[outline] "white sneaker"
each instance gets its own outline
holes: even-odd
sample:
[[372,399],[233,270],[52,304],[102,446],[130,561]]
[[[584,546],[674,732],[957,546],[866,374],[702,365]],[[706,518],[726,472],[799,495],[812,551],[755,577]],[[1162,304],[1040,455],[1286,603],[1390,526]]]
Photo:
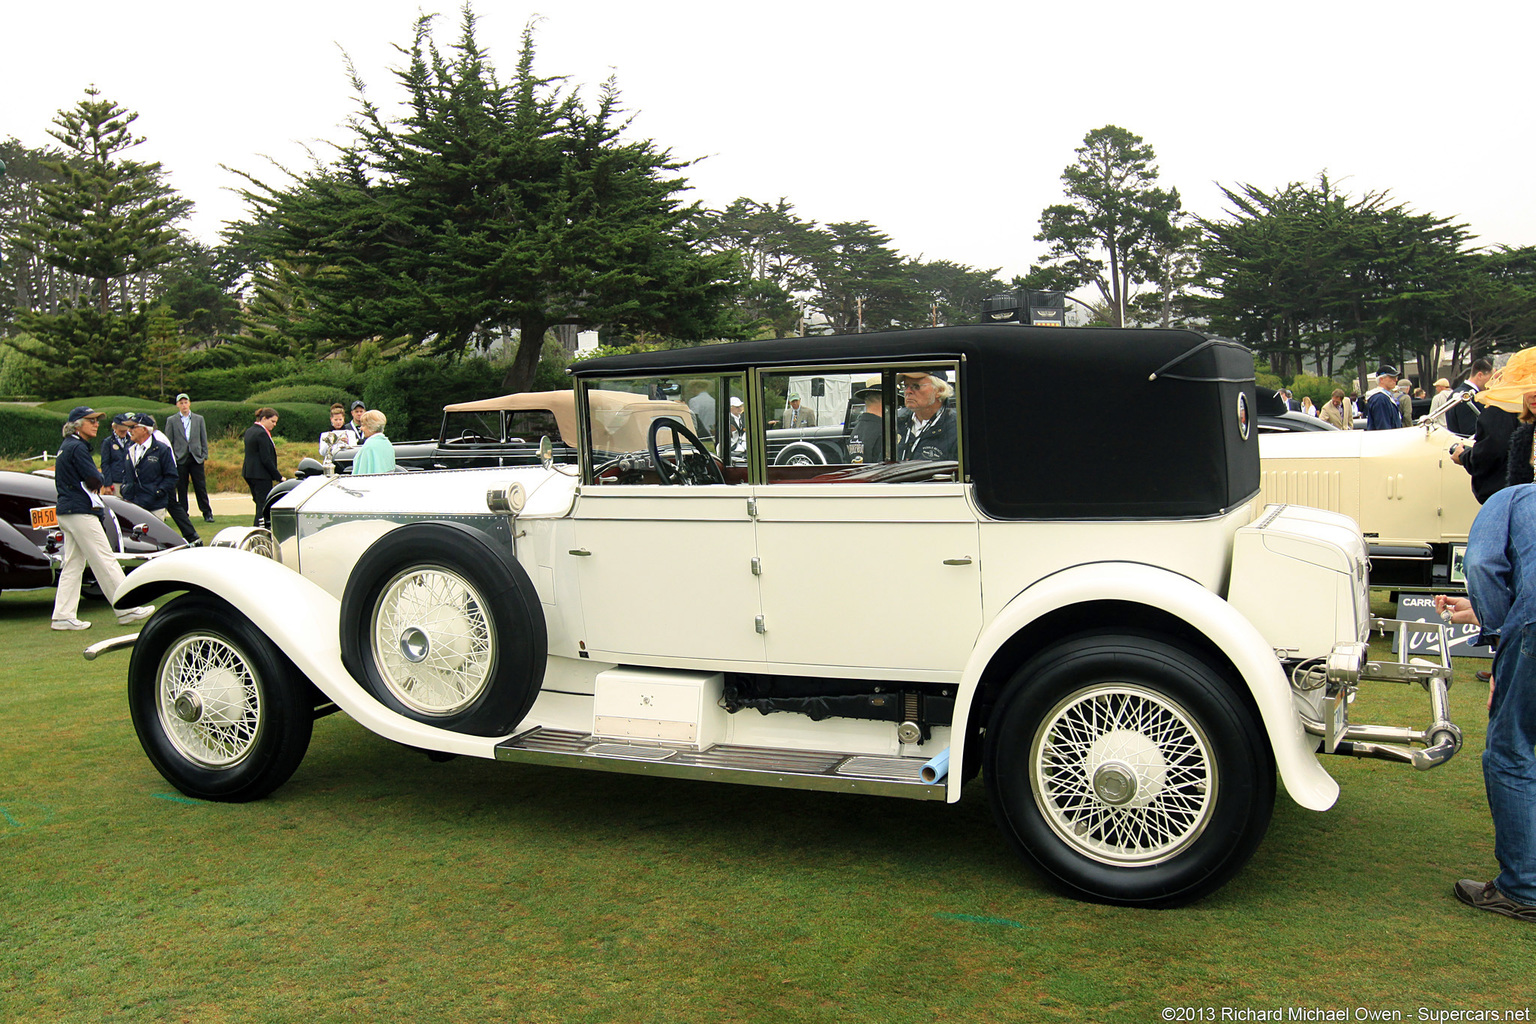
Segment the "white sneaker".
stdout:
[[121,625],[127,625],[149,617],[156,609],[152,606],[138,606],[119,612],[117,616],[117,622]]
[[92,623],[73,618],[69,619],[54,619],[51,623],[51,628],[55,630],[84,630],[90,628]]

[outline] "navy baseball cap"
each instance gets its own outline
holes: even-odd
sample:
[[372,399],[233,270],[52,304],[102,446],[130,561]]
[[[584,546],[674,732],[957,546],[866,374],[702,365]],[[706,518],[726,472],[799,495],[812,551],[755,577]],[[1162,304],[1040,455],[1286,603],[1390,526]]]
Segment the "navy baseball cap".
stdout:
[[78,406],[71,410],[68,417],[68,422],[75,422],[87,419],[99,420],[104,414],[97,412],[87,405]]
[[360,408],[366,409],[365,403],[360,400],[356,400],[350,405],[350,410],[354,410]]
[[152,429],[156,428],[156,421],[152,414],[146,413],[140,413],[135,415],[135,421],[138,425],[142,425]]
[[128,424],[134,422],[134,415],[131,413],[120,413],[114,415],[111,422],[115,425]]

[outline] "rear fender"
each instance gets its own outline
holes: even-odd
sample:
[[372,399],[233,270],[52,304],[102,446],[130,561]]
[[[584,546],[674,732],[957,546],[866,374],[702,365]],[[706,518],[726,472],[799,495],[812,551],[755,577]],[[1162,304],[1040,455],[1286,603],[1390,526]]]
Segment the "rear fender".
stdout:
[[[963,672],[953,721],[959,725],[968,722],[984,670],[1009,638],[1040,617],[1073,605],[1103,601],[1142,604],[1178,618],[1202,634],[1232,662],[1257,705],[1282,779],[1289,794],[1301,807],[1324,811],[1335,803],[1340,788],[1317,760],[1315,739],[1309,738],[1293,706],[1290,687],[1276,654],[1254,627],[1228,603],[1189,578],[1159,568],[1137,563],[1115,562],[1074,566],[1043,578],[1015,597],[983,631]],[[951,764],[963,764],[965,743],[974,738],[963,726],[952,733]],[[950,772],[946,799],[959,800],[963,772]]]
[[495,745],[503,738],[462,735],[411,720],[380,704],[348,673],[341,660],[339,624],[341,601],[310,581],[271,559],[240,550],[207,548],[168,553],[139,568],[128,577],[114,604],[124,608],[175,592],[193,590],[206,592],[233,606],[267,636],[324,695],[365,728],[396,742],[424,749],[489,758],[495,757]]

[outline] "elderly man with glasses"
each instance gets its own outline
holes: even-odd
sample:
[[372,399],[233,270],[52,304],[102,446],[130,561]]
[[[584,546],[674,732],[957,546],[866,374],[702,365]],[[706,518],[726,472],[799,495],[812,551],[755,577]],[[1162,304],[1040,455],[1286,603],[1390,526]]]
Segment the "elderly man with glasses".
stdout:
[[913,460],[950,461],[958,459],[958,436],[954,413],[944,402],[954,393],[945,370],[908,372],[899,374],[904,404],[912,413],[912,417],[903,431],[898,444],[897,459],[902,461]]

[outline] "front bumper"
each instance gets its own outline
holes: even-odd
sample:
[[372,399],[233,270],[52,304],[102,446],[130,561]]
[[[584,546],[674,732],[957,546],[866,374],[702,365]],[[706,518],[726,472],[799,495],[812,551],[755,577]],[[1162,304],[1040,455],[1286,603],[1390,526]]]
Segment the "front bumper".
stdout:
[[[1409,632],[1436,632],[1439,664],[1420,658],[1396,662],[1370,661],[1368,645],[1358,642],[1336,644],[1324,667],[1313,665],[1291,681],[1297,691],[1324,689],[1321,720],[1302,713],[1302,721],[1308,733],[1322,738],[1322,753],[1396,761],[1425,771],[1445,763],[1459,751],[1463,742],[1461,730],[1450,719],[1448,700],[1451,672],[1448,638],[1444,624],[1416,621],[1372,618],[1371,629],[1397,634],[1399,652],[1410,649],[1405,639]],[[1348,711],[1360,682],[1367,680],[1420,684],[1429,696],[1431,720],[1424,729],[1350,723]]]

